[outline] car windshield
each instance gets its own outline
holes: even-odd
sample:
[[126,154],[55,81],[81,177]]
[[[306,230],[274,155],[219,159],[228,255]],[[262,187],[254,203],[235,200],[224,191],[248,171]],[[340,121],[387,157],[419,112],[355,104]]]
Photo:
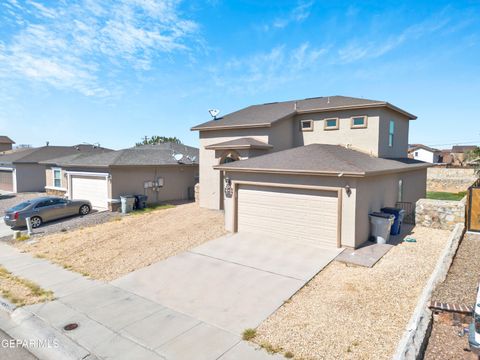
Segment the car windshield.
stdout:
[[31,203],[30,201],[27,201],[23,202],[14,206],[8,210],[14,211],[18,211],[22,210],[28,206],[32,204]]

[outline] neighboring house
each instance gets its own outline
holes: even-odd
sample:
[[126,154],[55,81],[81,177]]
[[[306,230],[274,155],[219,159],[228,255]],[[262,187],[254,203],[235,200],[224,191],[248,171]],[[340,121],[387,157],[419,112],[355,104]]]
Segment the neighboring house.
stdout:
[[159,203],[163,201],[192,199],[194,195],[194,186],[198,179],[198,149],[181,144],[166,143],[157,145],[146,145],[95,155],[85,155],[69,156],[44,162],[48,167],[46,171],[47,184],[45,188],[48,194],[63,195],[71,199],[89,199],[95,208],[104,210],[109,209],[115,211],[120,207],[120,195],[147,195],[149,204]]
[[407,158],[409,123],[415,116],[387,102],[339,96],[332,96],[251,106],[191,128],[200,132],[200,206],[213,209],[225,209],[225,228],[230,231],[258,232],[285,241],[295,241],[319,246],[358,247],[369,238],[369,214],[386,206],[395,206],[397,202],[407,202],[414,206],[415,202],[426,195],[426,168],[431,165]]
[[441,150],[435,149],[422,144],[412,144],[409,148],[408,153],[408,157],[417,160],[430,163],[439,163],[441,159]]
[[22,148],[6,152],[0,156],[0,191],[16,192],[31,192],[44,191],[46,183],[45,176],[45,171],[46,167],[40,162],[54,158],[81,153],[93,153],[108,150],[92,145],[81,144],[74,146],[45,146],[37,148]]
[[12,150],[12,146],[16,143],[7,136],[4,136],[0,135],[0,152]]
[[444,163],[448,165],[459,166],[463,166],[467,165],[468,153],[478,148],[477,146],[465,145],[457,145],[449,149],[441,150],[441,157],[440,162]]

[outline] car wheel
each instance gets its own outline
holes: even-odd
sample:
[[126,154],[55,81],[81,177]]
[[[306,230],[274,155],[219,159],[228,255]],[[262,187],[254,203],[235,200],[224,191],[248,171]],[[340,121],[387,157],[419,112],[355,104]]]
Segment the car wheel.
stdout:
[[89,214],[90,210],[91,212],[90,206],[86,205],[82,205],[79,210],[80,215],[85,215]]
[[41,226],[42,224],[42,219],[40,217],[36,216],[35,216],[31,218],[30,221],[32,228],[37,228]]

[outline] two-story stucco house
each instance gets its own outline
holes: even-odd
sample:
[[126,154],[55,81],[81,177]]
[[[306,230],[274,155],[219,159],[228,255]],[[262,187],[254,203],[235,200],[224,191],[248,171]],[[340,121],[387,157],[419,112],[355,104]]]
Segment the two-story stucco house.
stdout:
[[225,228],[230,231],[256,232],[283,241],[292,241],[328,247],[357,247],[369,238],[369,213],[400,202],[414,203],[426,195],[426,171],[428,164],[407,158],[409,122],[417,117],[387,102],[339,96],[332,96],[251,106],[191,128],[200,132],[200,206],[213,209],[225,209]]

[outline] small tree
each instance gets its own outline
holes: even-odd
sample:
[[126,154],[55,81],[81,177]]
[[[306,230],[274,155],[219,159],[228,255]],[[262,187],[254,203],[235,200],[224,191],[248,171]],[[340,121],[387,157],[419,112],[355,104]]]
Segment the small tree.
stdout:
[[477,148],[469,152],[468,151],[467,157],[468,161],[472,161],[474,162],[475,172],[478,178],[479,176],[480,178],[480,147],[477,147]]
[[146,136],[143,138],[141,142],[136,143],[136,146],[149,145],[153,145],[171,142],[171,143],[182,144],[181,140],[176,137],[172,137],[160,136],[155,135],[149,138]]

